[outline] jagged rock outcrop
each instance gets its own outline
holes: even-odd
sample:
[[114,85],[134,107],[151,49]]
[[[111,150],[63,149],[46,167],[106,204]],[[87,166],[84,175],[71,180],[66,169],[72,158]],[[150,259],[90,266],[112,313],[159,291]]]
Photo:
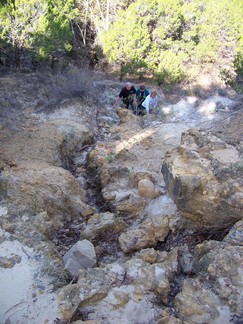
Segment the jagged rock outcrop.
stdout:
[[162,197],[157,202],[155,199],[154,203],[144,210],[145,214],[145,220],[138,225],[130,228],[122,233],[119,237],[119,243],[122,249],[125,253],[130,252],[134,250],[139,250],[148,247],[154,246],[158,242],[164,241],[167,236],[169,231],[173,229],[176,223],[177,219],[176,208],[171,205],[170,204],[170,208],[164,208],[168,202],[168,197]]
[[186,132],[182,134],[181,145],[176,149],[167,153],[163,162],[162,171],[168,189],[180,211],[182,216],[189,220],[192,224],[219,228],[226,227],[233,224],[238,220],[242,218],[242,200],[243,202],[242,170],[238,165],[241,160],[240,153],[235,146],[229,145],[214,135],[211,135],[199,130],[195,129]]
[[[243,250],[242,246],[233,246],[225,242],[211,241],[206,241],[195,247],[194,269],[197,273],[197,278],[190,278],[185,280],[181,291],[175,296],[175,304],[179,311],[181,316],[194,323],[203,323],[201,322],[217,323],[221,321],[228,322],[232,322],[232,314],[235,314],[235,317],[241,317],[242,311],[243,268],[242,262],[243,256]],[[242,220],[235,227],[241,228],[238,234],[242,235]],[[228,237],[233,237],[235,232],[235,228],[233,228],[228,235]]]
[[113,214],[109,212],[105,213],[95,214],[88,219],[87,223],[82,230],[80,234],[80,238],[83,239],[88,239],[92,241],[96,239],[99,235],[103,235],[107,232],[111,231],[117,233],[124,231],[124,229],[128,227],[127,226],[125,222],[120,219],[116,218],[114,214]]
[[[133,258],[122,264],[117,263],[109,264],[102,268],[95,268],[80,271],[78,283],[64,288],[60,291],[59,298],[62,314],[65,319],[69,320],[75,312],[79,309],[85,314],[87,319],[95,319],[100,314],[102,323],[110,322],[112,317],[112,322],[120,322],[129,323],[139,318],[139,323],[146,321],[156,322],[161,313],[161,309],[151,302],[158,295],[166,304],[169,290],[169,282],[168,278],[177,271],[177,253],[172,252],[168,253],[157,252],[154,256],[154,262],[149,263],[141,259],[139,253]],[[151,255],[151,251],[147,249],[141,256],[145,257]],[[173,268],[170,264],[174,264]]]
[[[1,152],[1,159],[4,163],[4,170],[6,185],[7,194],[9,202],[8,210],[12,213],[29,213],[36,214],[45,211],[52,220],[56,228],[60,227],[66,221],[79,218],[89,213],[90,208],[87,204],[85,191],[69,170],[72,159],[83,146],[93,142],[95,126],[94,117],[84,111],[89,110],[76,101],[68,104],[70,109],[68,115],[63,107],[45,117],[46,120],[31,128],[23,131],[20,136],[14,133],[5,142],[4,151]],[[77,122],[78,116],[82,122]],[[8,161],[12,161],[10,166]],[[14,139],[18,136],[18,140]]]

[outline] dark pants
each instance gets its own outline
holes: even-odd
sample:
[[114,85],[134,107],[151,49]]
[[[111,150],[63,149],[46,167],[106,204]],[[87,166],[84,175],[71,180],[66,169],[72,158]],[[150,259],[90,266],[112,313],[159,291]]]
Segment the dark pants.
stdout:
[[137,100],[137,106],[134,110],[134,114],[137,115],[146,115],[146,109],[142,106],[142,102],[143,102],[145,98],[141,96],[140,96],[136,98]]
[[142,109],[142,103],[145,99],[145,97],[143,96],[137,96],[137,100],[138,108],[141,109]]
[[125,104],[127,109],[129,109],[129,106],[131,106],[131,110],[133,111],[135,107],[134,108],[134,104],[133,101],[134,103],[134,98],[132,97],[126,97],[128,98],[124,98],[122,99],[124,104]]
[[145,98],[146,97],[141,96],[137,97],[137,105],[136,114],[139,115],[144,115],[146,114],[146,110],[145,107],[142,106],[142,102],[143,102]]
[[142,115],[142,116],[146,115],[147,111],[146,113],[146,108],[141,105],[137,110],[137,115]]

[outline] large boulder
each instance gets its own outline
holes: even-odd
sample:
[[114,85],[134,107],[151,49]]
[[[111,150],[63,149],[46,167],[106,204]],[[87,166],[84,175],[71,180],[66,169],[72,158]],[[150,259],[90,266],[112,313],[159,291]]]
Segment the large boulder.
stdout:
[[181,291],[175,297],[175,305],[179,313],[179,317],[194,323],[217,323],[221,322],[228,323],[232,322],[232,318],[240,318],[242,315],[242,290],[243,286],[242,265],[243,250],[242,246],[231,246],[225,242],[211,241],[206,241],[195,246],[195,251],[194,268],[197,272],[197,277],[185,279]]
[[169,231],[173,229],[177,221],[177,215],[175,206],[172,201],[168,197],[164,196],[160,196],[159,198],[153,200],[153,203],[144,210],[147,216],[146,216],[145,220],[136,226],[131,227],[127,230],[122,233],[119,237],[119,243],[122,250],[126,253],[137,250],[154,246],[157,242],[161,242],[165,240],[169,233]]
[[41,212],[46,212],[56,228],[59,228],[64,222],[73,220],[74,219],[79,219],[86,214],[89,207],[86,202],[85,192],[78,182],[70,172],[60,167],[53,166],[45,164],[31,162],[29,163],[25,162],[26,171],[24,172],[18,168],[13,172],[14,176],[8,178],[8,192],[13,205],[9,208],[12,212],[17,213],[25,212],[35,215]]
[[[24,131],[20,134],[11,134],[6,142],[1,145],[1,157],[6,162],[4,166],[4,173],[8,176],[0,180],[0,192],[3,191],[8,198],[9,208],[9,213],[17,215],[25,213],[35,215],[41,212],[46,212],[52,221],[56,228],[62,226],[64,222],[79,218],[87,213],[89,206],[86,205],[86,196],[85,191],[69,170],[72,164],[72,159],[83,146],[88,143],[92,143],[94,134],[92,126],[93,121],[89,122],[83,118],[81,112],[82,108],[79,103],[71,104],[66,107],[47,116],[43,116],[43,122]],[[80,118],[83,122],[76,122]]]
[[243,248],[242,246],[231,246],[224,242],[208,241],[198,245],[195,249],[195,264],[199,271],[199,277],[201,273],[206,279],[207,277],[208,284],[221,300],[221,305],[227,305],[231,310],[231,312],[240,313],[242,309],[242,297],[243,281],[242,270]]
[[175,298],[175,304],[180,313],[180,316],[184,319],[188,320],[189,323],[217,323],[212,321],[219,316],[220,302],[216,295],[212,291],[208,291],[207,287],[201,282],[197,279],[188,278],[184,282],[181,293],[180,291]]
[[235,146],[226,143],[217,137],[194,129],[186,132],[182,134],[181,144],[177,149],[167,152],[162,167],[162,171],[167,187],[183,217],[195,225],[202,225],[222,228],[234,223],[242,218],[243,185],[242,184],[243,175],[242,168],[238,167],[241,160],[239,149]]

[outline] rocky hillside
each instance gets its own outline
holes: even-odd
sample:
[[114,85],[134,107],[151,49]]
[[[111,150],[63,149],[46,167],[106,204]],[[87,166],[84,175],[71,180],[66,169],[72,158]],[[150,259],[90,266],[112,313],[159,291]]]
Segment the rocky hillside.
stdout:
[[160,87],[156,87],[160,98],[157,110],[151,114],[140,117],[121,107],[111,108],[113,102],[123,84],[109,80],[93,80],[93,89],[99,92],[99,100],[92,100],[81,94],[54,100],[54,89],[50,91],[48,80],[33,74],[1,77],[0,126],[0,280],[1,295],[5,297],[0,302],[0,323],[42,324],[53,323],[141,324],[186,323],[242,323],[243,259],[243,185],[243,113],[242,98],[230,90],[210,92],[203,97],[165,95]]

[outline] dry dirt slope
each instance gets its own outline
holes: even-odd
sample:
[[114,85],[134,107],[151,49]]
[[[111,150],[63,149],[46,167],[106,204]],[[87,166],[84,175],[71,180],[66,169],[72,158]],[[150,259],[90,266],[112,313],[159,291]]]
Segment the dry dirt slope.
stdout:
[[[243,111],[241,105],[229,111],[212,111],[208,114],[195,111],[195,106],[190,99],[178,98],[178,105],[168,105],[163,102],[164,98],[161,91],[160,108],[168,108],[168,113],[147,116],[144,120],[134,121],[134,125],[126,123],[113,129],[113,135],[109,131],[109,122],[116,123],[118,119],[110,104],[116,96],[122,84],[112,83],[104,80],[104,87],[106,94],[98,108],[98,121],[101,127],[99,132],[95,130],[101,140],[106,142],[105,146],[113,152],[118,155],[121,148],[129,151],[129,160],[123,155],[124,162],[129,169],[149,170],[162,186],[163,180],[160,172],[161,164],[161,159],[165,152],[179,144],[181,132],[191,127],[197,126],[216,134],[228,143],[242,147],[242,129]],[[65,119],[70,113],[59,115],[59,106],[49,106],[43,83],[38,83],[38,78],[33,75],[29,76],[13,76],[0,79],[1,85],[1,93],[0,112],[1,116],[0,131],[0,168],[6,176],[18,167],[18,161],[30,161],[44,156],[51,163],[60,163],[55,154],[53,159],[52,149],[56,146],[53,140],[55,135],[50,128],[40,136],[39,127],[47,116],[54,115],[56,109],[55,117]],[[26,291],[27,295],[31,297],[28,303],[21,303],[22,315],[28,317],[28,311],[32,316],[25,323],[35,323],[37,314],[39,315],[37,322],[56,317],[58,313],[55,295],[47,294],[45,298],[38,298],[39,302],[33,303],[34,291]],[[18,253],[29,263],[27,250]],[[38,266],[31,264],[26,273],[37,270]],[[2,193],[5,194],[5,182],[2,182]],[[69,107],[69,103],[61,102],[62,107]],[[39,286],[45,285],[48,290],[48,283],[39,282]],[[46,311],[48,302],[51,306],[50,313]],[[15,311],[11,302],[8,307]],[[27,283],[32,285],[32,276]],[[18,304],[19,300],[15,299],[14,305]],[[42,152],[49,146],[49,151]],[[2,215],[6,211],[3,206]],[[204,106],[210,107],[210,102]],[[136,161],[131,158],[136,156]],[[19,246],[15,246],[18,252]],[[26,172],[23,167],[22,173]]]

